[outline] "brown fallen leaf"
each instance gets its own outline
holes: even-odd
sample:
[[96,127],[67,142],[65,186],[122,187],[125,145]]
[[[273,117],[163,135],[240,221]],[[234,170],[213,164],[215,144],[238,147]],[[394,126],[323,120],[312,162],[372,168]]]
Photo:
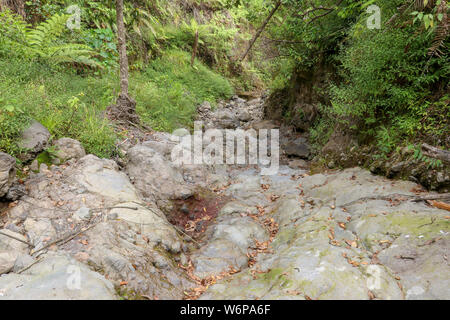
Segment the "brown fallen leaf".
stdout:
[[345,241],[350,247],[357,248],[358,246],[356,241],[346,240]]
[[12,208],[16,206],[17,206],[17,201],[9,203],[8,208]]
[[299,295],[302,293],[296,290],[290,290],[286,292],[291,295]]
[[278,195],[274,195],[274,194],[270,196],[270,200],[273,202],[277,200],[277,199],[281,197]]
[[185,226],[185,231],[189,232],[194,231],[196,226],[195,222],[191,221],[188,221]]
[[352,266],[357,267],[361,264],[360,263],[356,261],[350,260],[347,261],[352,265]]
[[346,224],[342,222],[338,222],[338,225],[344,230],[346,230]]
[[448,203],[432,200],[428,200],[427,202],[431,205],[439,209],[441,209],[445,210],[450,211],[450,204],[446,204]]
[[341,243],[340,242],[335,240],[331,240],[330,243],[331,245],[336,246],[341,246]]
[[128,281],[121,281],[120,284],[120,286],[123,286],[128,284]]

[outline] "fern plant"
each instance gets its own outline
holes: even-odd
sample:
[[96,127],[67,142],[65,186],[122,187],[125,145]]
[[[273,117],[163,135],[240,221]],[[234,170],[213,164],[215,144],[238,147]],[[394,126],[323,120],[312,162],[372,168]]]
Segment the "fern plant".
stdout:
[[13,40],[14,45],[20,48],[28,56],[45,60],[51,64],[74,63],[95,67],[102,67],[93,58],[97,53],[88,46],[82,44],[65,42],[62,37],[67,28],[66,23],[70,15],[62,14],[55,14],[46,21],[43,22],[33,29],[25,25],[20,32],[21,36]]

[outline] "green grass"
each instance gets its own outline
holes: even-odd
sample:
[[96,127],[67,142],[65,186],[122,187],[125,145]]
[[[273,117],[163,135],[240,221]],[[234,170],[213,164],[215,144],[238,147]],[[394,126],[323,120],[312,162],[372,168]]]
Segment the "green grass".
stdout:
[[[79,140],[88,152],[101,157],[111,157],[114,153],[117,136],[111,124],[101,116],[103,112],[115,99],[113,94],[118,92],[118,80],[116,74],[105,74],[101,76],[82,76],[66,68],[55,69],[41,63],[0,57],[0,150],[16,156],[20,151],[17,145],[17,137],[32,117],[47,127],[54,138],[69,137]],[[190,55],[182,51],[167,51],[160,58],[155,60],[142,72],[132,72],[130,79],[130,92],[137,102],[137,111],[143,122],[157,130],[170,131],[180,127],[192,127],[195,106],[206,100],[214,104],[218,99],[231,97],[233,89],[227,80],[197,61],[193,69],[190,65]]]
[[54,138],[71,137],[82,142],[88,153],[92,153],[102,157],[108,157],[113,153],[116,136],[111,125],[101,117],[101,113],[112,100],[112,95],[108,83],[108,78],[83,77],[67,70],[55,70],[42,64],[20,60],[12,60],[0,59],[0,129],[1,133],[0,150],[16,155],[20,151],[16,144],[16,139],[21,130],[32,117],[47,127]]
[[190,67],[190,54],[179,50],[166,51],[160,58],[151,62],[144,72],[133,74],[130,81],[131,91],[137,102],[137,111],[143,120],[156,130],[169,131],[182,127],[192,127],[196,106],[204,101],[209,101],[213,106],[218,99],[228,99],[233,93],[233,88],[227,80],[196,60],[194,67]]

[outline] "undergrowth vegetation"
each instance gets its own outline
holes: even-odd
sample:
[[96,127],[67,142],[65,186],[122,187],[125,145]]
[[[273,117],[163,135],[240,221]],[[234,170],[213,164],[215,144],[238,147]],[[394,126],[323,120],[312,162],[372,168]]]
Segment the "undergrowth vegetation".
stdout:
[[71,137],[82,142],[87,151],[102,157],[108,157],[114,153],[115,133],[110,123],[101,117],[101,113],[112,100],[112,90],[106,90],[109,86],[108,78],[83,77],[67,70],[54,70],[45,64],[20,60],[0,58],[0,130],[1,134],[0,149],[12,154],[16,154],[20,151],[17,145],[17,139],[21,130],[33,118],[42,123],[50,132],[54,138],[65,137]]
[[[22,130],[34,119],[42,123],[50,132],[53,138],[70,137],[81,141],[87,152],[103,157],[112,157],[117,151],[115,146],[118,136],[112,124],[104,116],[105,109],[114,102],[118,89],[118,59],[114,4],[107,1],[77,1],[82,9],[81,29],[70,30],[65,26],[69,16],[65,11],[69,3],[65,1],[35,1],[28,5],[27,21],[7,10],[0,12],[0,121],[0,150],[15,155],[19,154],[18,140]],[[143,122],[156,130],[170,131],[180,127],[192,127],[196,106],[207,100],[213,105],[220,99],[228,99],[235,91],[228,80],[219,74],[212,65],[221,60],[217,57],[230,48],[230,36],[236,32],[228,30],[228,35],[220,34],[226,30],[198,24],[193,20],[179,21],[179,28],[172,24],[159,24],[158,18],[167,19],[169,4],[153,8],[143,5],[127,3],[125,17],[130,39],[128,54],[131,58],[130,90],[137,102],[137,111]],[[216,55],[215,62],[207,59],[204,63],[197,58],[191,67],[191,53],[182,50],[191,51],[193,34],[201,29],[201,48],[207,48],[212,55]],[[150,10],[156,10],[159,14],[149,15]],[[206,57],[200,53],[200,59]]]
[[[286,93],[285,101],[276,107],[285,110],[284,115],[290,121],[309,116],[297,107],[313,105],[315,117],[308,129],[316,150],[320,150],[329,140],[336,127],[355,136],[359,144],[370,144],[376,147],[378,156],[384,157],[406,145],[416,145],[422,141],[445,148],[449,147],[450,92],[449,87],[450,72],[448,52],[448,0],[344,0],[340,1],[256,0],[134,0],[125,2],[124,18],[127,36],[127,49],[130,65],[130,93],[137,101],[137,112],[143,122],[156,130],[170,131],[180,127],[191,127],[197,105],[207,100],[214,106],[219,99],[226,99],[236,92],[251,96],[267,90]],[[54,137],[68,136],[81,140],[88,152],[107,157],[114,154],[117,134],[103,115],[106,108],[115,101],[118,93],[118,60],[115,0],[13,0],[25,4],[23,17],[4,9],[0,14],[0,150],[18,154],[17,138],[23,127],[33,118],[47,126]],[[71,29],[64,27],[74,11],[67,10],[73,4],[80,8],[80,28]],[[365,11],[375,5],[380,9],[380,28],[369,28],[367,22],[374,13]],[[298,81],[311,84],[308,92],[298,92]],[[260,35],[244,60],[243,55],[255,34]],[[196,33],[199,46],[192,66],[191,59]],[[275,12],[266,26],[266,19],[275,7]],[[315,78],[321,72],[327,76]]]
[[183,127],[191,127],[197,106],[204,101],[209,101],[213,106],[217,100],[230,98],[233,93],[233,88],[227,80],[198,61],[191,67],[189,54],[179,50],[171,50],[166,52],[160,57],[151,62],[147,68],[141,72],[134,73],[131,79],[131,91],[138,101],[137,110],[142,119],[151,125],[155,130],[170,131]]
[[[303,93],[303,97],[323,96],[327,102],[302,100],[293,103],[287,96],[285,117],[293,107],[314,102],[318,115],[309,132],[317,151],[328,142],[334,127],[354,136],[360,145],[369,144],[375,146],[380,156],[385,157],[406,145],[424,142],[449,149],[450,115],[450,95],[449,82],[450,78],[448,17],[449,9],[448,1],[439,0],[431,1],[388,0],[372,1],[368,0],[348,1],[315,1],[303,2],[286,0],[278,15],[287,17],[283,23],[273,23],[268,29],[269,38],[278,39],[277,49],[287,62],[276,73],[273,89],[278,90],[293,86],[294,75],[315,75],[319,71],[327,74],[328,81],[314,84],[310,92]],[[369,24],[375,22],[374,13],[379,13],[379,26],[368,28]],[[304,81],[315,82],[314,78],[300,78]],[[294,11],[298,14],[289,14]]]

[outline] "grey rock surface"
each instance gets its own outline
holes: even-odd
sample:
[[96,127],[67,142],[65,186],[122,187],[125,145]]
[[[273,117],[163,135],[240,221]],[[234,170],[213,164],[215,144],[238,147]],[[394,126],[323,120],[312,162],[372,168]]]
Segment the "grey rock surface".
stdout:
[[[446,258],[448,254],[450,227],[446,211],[409,201],[407,196],[414,195],[410,190],[418,186],[410,182],[392,181],[372,175],[364,170],[356,168],[333,173],[309,176],[305,175],[292,182],[304,192],[300,195],[286,192],[295,185],[283,189],[280,176],[264,178],[270,189],[259,193],[277,194],[279,198],[273,202],[264,203],[265,215],[278,223],[279,229],[270,244],[270,249],[257,255],[255,264],[218,282],[207,290],[200,299],[446,299],[450,298],[449,286],[450,272]],[[245,211],[245,206],[252,207],[255,203],[241,196],[239,206],[225,206],[222,212]],[[232,185],[235,194],[244,194],[250,190],[257,194],[256,182],[250,189],[251,182]],[[201,271],[211,266],[211,261],[217,263],[214,259],[202,260]],[[222,249],[227,246],[224,238],[216,251],[221,249],[224,256],[230,252]],[[405,194],[404,198],[391,201],[388,195]],[[204,247],[195,255],[210,254],[210,247]],[[301,172],[292,170],[293,176],[302,176]],[[228,239],[230,248],[236,243]],[[225,267],[226,263],[222,263],[221,268]]]
[[34,155],[44,150],[48,146],[48,142],[51,136],[50,132],[40,123],[34,120],[33,120],[29,126],[23,131],[19,142],[19,146],[27,151],[29,153],[25,156],[28,160]]
[[55,164],[60,164],[72,159],[78,160],[86,155],[85,151],[83,147],[79,141],[69,138],[62,138],[57,140],[52,144],[56,147],[55,157],[52,162]]
[[113,284],[97,273],[92,271],[86,266],[67,256],[63,255],[56,255],[47,257],[27,270],[20,274],[11,273],[6,275],[0,276],[0,300],[107,300],[112,300],[117,298]]
[[15,166],[16,162],[14,158],[7,154],[6,153],[0,152],[0,198],[6,195],[13,182],[15,178],[16,173]]
[[7,229],[2,229],[0,233],[0,274],[6,273],[10,271],[14,266],[16,259],[23,254],[25,254],[28,246],[24,243],[18,241],[13,238],[21,239],[23,242],[28,240],[22,235]]
[[298,139],[293,141],[288,142],[284,149],[286,154],[290,156],[295,156],[303,159],[307,159],[309,157],[310,153],[309,147],[305,139],[301,138]]

